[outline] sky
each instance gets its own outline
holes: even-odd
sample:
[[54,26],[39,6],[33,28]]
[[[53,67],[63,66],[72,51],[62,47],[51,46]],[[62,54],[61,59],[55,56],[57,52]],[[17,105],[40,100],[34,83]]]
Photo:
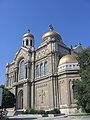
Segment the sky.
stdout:
[[82,43],[83,46],[86,47],[90,46],[90,0],[0,0],[0,84],[4,84],[5,82],[5,76],[6,64],[12,62],[13,58],[15,57],[15,53],[19,50],[22,45],[22,39],[23,35],[27,32],[28,29],[30,29],[30,32],[34,35],[35,41],[35,48],[37,48],[41,42],[42,35],[46,32],[49,31],[49,24],[53,24],[54,30],[60,34],[64,43],[69,47],[72,45],[74,46],[75,45],[79,42]]

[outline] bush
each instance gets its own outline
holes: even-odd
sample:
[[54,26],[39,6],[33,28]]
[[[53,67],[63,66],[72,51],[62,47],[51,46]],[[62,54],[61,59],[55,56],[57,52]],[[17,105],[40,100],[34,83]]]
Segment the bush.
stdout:
[[42,117],[48,117],[48,115],[45,111],[45,114],[42,114]]
[[46,111],[46,112],[43,110],[38,110],[32,109],[28,109],[23,113],[26,114],[40,114],[44,115],[44,113],[47,117],[47,114],[60,114],[60,110],[58,109],[54,109],[50,111]]
[[38,114],[45,114],[45,111],[44,110],[40,110],[39,109]]
[[34,109],[28,109],[23,113],[26,114],[38,114],[38,111]]
[[47,114],[60,114],[61,113],[59,109],[54,109],[50,111],[46,111]]

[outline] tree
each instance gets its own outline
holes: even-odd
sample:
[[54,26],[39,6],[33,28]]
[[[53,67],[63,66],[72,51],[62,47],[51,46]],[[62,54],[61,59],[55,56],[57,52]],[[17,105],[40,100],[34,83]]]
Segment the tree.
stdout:
[[79,75],[80,73],[81,80],[78,80],[74,81],[74,87],[73,85],[74,92],[74,96],[77,101],[78,102],[76,102],[79,108],[81,107],[83,111],[87,112],[85,113],[90,112],[90,48],[88,48],[82,51],[82,52],[78,54],[78,60],[80,68]]
[[3,86],[0,86],[3,88],[2,99],[2,104],[1,108],[11,108],[15,106],[16,99],[14,94],[12,93]]

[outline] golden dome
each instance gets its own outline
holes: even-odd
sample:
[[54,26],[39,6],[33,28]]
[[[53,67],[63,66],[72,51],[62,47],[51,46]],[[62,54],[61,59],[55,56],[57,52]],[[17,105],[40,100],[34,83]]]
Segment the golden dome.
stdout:
[[46,32],[42,37],[42,42],[43,42],[49,37],[56,37],[61,40],[61,35],[60,37],[59,33],[52,31],[48,31],[50,32]]
[[76,56],[72,55],[66,55],[62,57],[59,62],[59,65],[67,63],[73,63],[78,62],[76,58]]
[[33,37],[34,39],[34,37],[30,32],[30,30],[28,30],[23,36],[23,38],[28,37]]

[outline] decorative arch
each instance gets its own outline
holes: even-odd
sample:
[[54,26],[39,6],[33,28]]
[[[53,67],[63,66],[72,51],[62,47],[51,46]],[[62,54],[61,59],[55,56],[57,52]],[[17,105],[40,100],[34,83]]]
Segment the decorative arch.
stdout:
[[17,96],[17,108],[19,109],[23,109],[23,90],[20,90]]

